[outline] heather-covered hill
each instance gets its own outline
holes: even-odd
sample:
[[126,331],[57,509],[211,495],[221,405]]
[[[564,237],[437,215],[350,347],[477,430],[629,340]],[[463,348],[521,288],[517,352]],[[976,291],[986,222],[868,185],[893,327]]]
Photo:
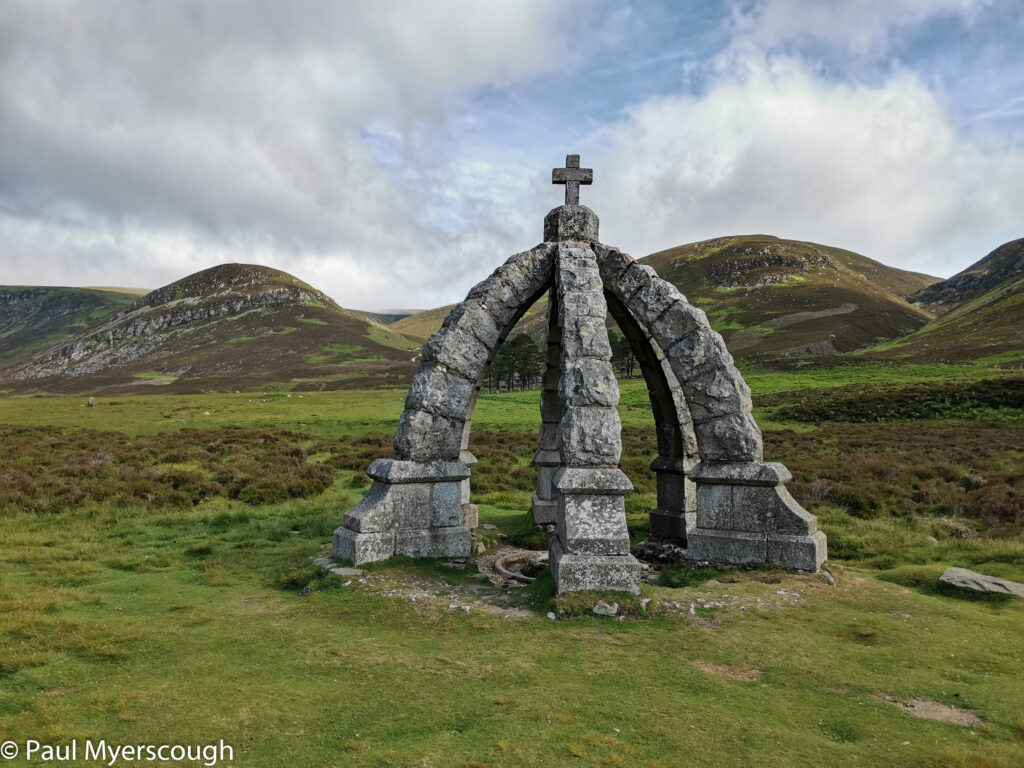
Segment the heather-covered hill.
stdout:
[[[899,336],[923,327],[934,315],[903,298],[938,279],[890,267],[855,253],[826,246],[762,235],[721,238],[684,245],[640,259],[655,268],[660,276],[674,283],[692,302],[706,311],[714,327],[722,333],[731,352],[738,357],[844,353]],[[450,307],[442,307],[408,317],[391,326],[414,338],[423,340],[439,328]],[[546,299],[542,298],[522,319],[519,330],[537,336],[543,335]]]
[[138,294],[116,289],[94,289],[67,287],[16,286],[0,286],[0,365],[5,365],[22,359],[41,349],[64,340],[85,330],[99,321],[126,307]]
[[975,263],[948,279],[925,287],[910,296],[909,300],[939,314],[952,310],[982,296],[1024,272],[1024,237],[1003,244]]
[[161,389],[180,392],[265,387],[272,384],[298,389],[380,386],[402,382],[411,374],[419,345],[394,331],[336,305],[328,296],[286,273],[261,266],[228,263],[196,273],[139,298],[126,307],[71,338],[56,343],[0,369],[0,386],[20,392],[101,393]]

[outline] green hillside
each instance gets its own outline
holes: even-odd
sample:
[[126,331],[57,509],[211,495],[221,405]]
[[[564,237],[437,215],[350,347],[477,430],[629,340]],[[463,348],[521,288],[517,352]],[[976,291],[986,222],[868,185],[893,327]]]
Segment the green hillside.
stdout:
[[1002,364],[1012,366],[1024,363],[1024,273],[1018,273],[984,293],[959,305],[908,336],[863,351],[865,355],[905,360],[938,361],[959,361],[983,358],[1002,358]]
[[[706,311],[715,329],[722,333],[731,352],[738,357],[747,357],[846,352],[897,337],[924,326],[934,315],[903,298],[938,279],[892,268],[852,252],[826,246],[762,235],[723,238],[688,244],[640,259],[655,268],[660,276],[675,284],[692,302]],[[451,306],[418,313],[391,326],[412,338],[425,339],[439,328]],[[544,297],[525,315],[515,333],[543,334],[547,303]]]
[[85,330],[99,321],[126,307],[134,298],[133,294],[115,289],[98,289],[54,287],[0,286],[0,367]]

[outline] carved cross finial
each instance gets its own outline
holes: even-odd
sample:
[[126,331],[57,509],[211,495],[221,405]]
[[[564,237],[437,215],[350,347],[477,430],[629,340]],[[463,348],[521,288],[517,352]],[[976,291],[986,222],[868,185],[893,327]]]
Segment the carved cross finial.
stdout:
[[579,205],[579,184],[588,185],[592,184],[593,176],[593,170],[580,168],[580,155],[566,155],[566,168],[555,168],[552,172],[552,184],[566,185],[565,196],[565,205]]

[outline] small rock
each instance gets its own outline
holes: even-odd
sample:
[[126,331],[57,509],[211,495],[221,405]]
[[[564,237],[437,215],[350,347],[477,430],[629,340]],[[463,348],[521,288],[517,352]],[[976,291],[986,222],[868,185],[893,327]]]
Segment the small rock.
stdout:
[[466,563],[448,562],[444,562],[443,566],[451,568],[459,569],[464,570],[466,566]]
[[830,572],[826,570],[821,571],[822,576],[828,585],[833,587],[837,586],[836,580]]
[[364,572],[360,569],[351,567],[336,567],[328,569],[330,573],[341,577],[355,577],[362,576]]
[[596,615],[607,616],[616,616],[619,610],[619,604],[615,603],[609,604],[603,601],[598,601],[594,606],[592,610]]
[[548,612],[546,615],[549,620],[557,620],[557,619],[556,615],[552,612]]
[[722,582],[719,581],[715,579],[712,579],[704,583],[708,586],[714,586],[721,585]]
[[493,524],[487,523],[483,523],[482,522],[481,527],[486,530],[497,530],[498,526]]
[[328,568],[333,566],[333,561],[329,558],[324,557],[320,557],[313,560],[313,565],[323,568]]
[[555,533],[557,529],[555,525],[551,524],[550,524],[546,526],[546,531],[549,533]]
[[964,568],[948,568],[939,578],[940,584],[970,591],[993,594],[1012,595],[1024,597],[1024,584],[1019,583],[979,573]]
[[640,600],[642,607],[646,609],[646,608],[651,601],[651,598],[644,598]]

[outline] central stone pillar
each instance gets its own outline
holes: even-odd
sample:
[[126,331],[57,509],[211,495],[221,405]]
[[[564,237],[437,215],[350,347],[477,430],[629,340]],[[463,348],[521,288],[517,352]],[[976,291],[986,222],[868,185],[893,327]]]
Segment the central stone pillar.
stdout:
[[542,419],[539,448],[534,457],[534,461],[538,469],[537,490],[532,499],[532,509],[534,522],[539,525],[550,524],[556,521],[558,503],[554,477],[562,466],[558,440],[558,429],[564,412],[558,395],[561,355],[561,329],[559,325],[558,298],[557,289],[550,290],[546,342],[545,371],[543,375],[540,410]]
[[[561,342],[560,376],[558,393],[563,413],[558,433],[561,465],[554,479],[558,502],[557,533],[551,540],[549,561],[559,594],[570,591],[597,590],[619,590],[640,594],[640,564],[630,553],[623,495],[632,490],[631,482],[618,467],[621,451],[621,426],[617,411],[619,392],[610,360],[611,354],[605,323],[607,308],[594,252],[586,242],[572,241],[559,243],[555,272]],[[562,225],[571,217],[554,217]]]

